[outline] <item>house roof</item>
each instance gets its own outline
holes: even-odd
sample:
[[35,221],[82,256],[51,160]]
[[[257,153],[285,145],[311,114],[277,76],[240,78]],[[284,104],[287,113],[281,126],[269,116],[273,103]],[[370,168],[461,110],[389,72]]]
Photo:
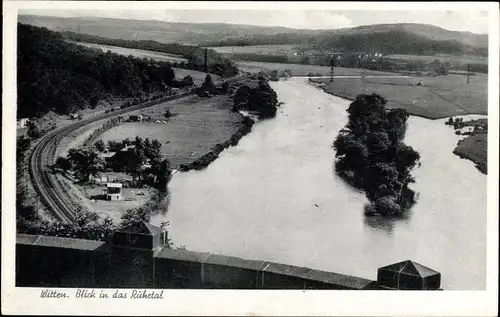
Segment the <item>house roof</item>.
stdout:
[[400,274],[407,275],[422,277],[427,277],[435,275],[440,274],[440,273],[420,264],[410,260],[404,261],[379,268],[380,271],[396,272]]
[[122,188],[123,186],[123,184],[119,183],[107,183],[106,187],[107,186],[109,188]]
[[119,229],[118,232],[125,233],[148,235],[152,236],[157,235],[165,231],[161,228],[150,224],[144,221],[142,221],[129,226]]

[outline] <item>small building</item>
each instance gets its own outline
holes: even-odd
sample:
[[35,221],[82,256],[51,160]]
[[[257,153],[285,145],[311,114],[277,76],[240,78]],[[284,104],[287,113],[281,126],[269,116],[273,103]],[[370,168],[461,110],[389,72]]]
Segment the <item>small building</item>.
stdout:
[[26,127],[28,122],[30,121],[29,118],[22,118],[17,121],[17,128],[24,128]]
[[106,186],[107,187],[103,189],[103,195],[105,195],[106,200],[114,201],[122,199],[121,190],[123,186],[121,183],[107,183]]
[[130,115],[129,118],[130,121],[135,122],[142,122],[143,119],[143,115]]
[[382,289],[399,290],[440,290],[441,274],[436,271],[410,260],[406,260],[401,262],[382,267],[378,269],[377,283]]
[[82,117],[80,114],[74,113],[75,114],[71,114],[70,117],[73,121],[74,120],[78,119]]
[[152,225],[143,221],[141,221],[134,224],[115,231],[112,237],[112,245],[116,247],[151,250],[154,250],[168,245],[167,232],[165,229]]

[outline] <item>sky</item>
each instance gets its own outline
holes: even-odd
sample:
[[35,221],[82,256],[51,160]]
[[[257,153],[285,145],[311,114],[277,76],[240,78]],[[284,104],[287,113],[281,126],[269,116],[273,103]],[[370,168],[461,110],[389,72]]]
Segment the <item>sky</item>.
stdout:
[[218,23],[244,24],[266,26],[278,26],[307,29],[333,29],[373,24],[394,23],[417,23],[430,24],[451,30],[486,34],[488,30],[488,11],[471,10],[455,11],[418,11],[414,10],[400,11],[363,11],[343,10],[335,11],[323,10],[319,11],[305,10],[196,10],[168,10],[162,9],[152,10],[144,9],[125,10],[22,10],[23,14],[45,15],[67,17],[83,16],[88,17],[104,17],[149,20],[156,20],[170,22]]

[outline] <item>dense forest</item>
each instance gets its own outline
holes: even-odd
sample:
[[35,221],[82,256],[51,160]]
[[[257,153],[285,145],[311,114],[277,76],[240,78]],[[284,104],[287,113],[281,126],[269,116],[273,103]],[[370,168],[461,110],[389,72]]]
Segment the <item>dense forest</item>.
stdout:
[[164,88],[175,80],[175,73],[168,63],[122,56],[117,54],[101,52],[97,50],[83,48],[77,45],[66,43],[60,34],[41,28],[18,24],[18,54],[17,70],[18,92],[18,117],[27,117],[40,116],[50,111],[66,114],[85,107],[95,105],[96,96],[103,94],[111,94],[123,96],[135,96],[143,92],[148,92]]
[[[184,57],[188,60],[184,68],[196,70],[204,70],[204,58],[205,50],[197,46],[187,45],[183,45],[175,43],[171,43],[167,44],[149,40],[136,41],[119,39],[113,39],[84,34],[79,34],[71,32],[62,32],[61,34],[65,39],[74,41],[81,42],[122,47],[134,49],[140,49],[178,55]],[[230,61],[222,56],[212,49],[207,49],[207,56],[208,72],[224,77],[231,77],[238,73],[237,67],[233,65]]]
[[420,154],[403,143],[406,130],[406,122],[409,116],[405,109],[385,109],[386,100],[378,94],[365,95],[361,93],[350,105],[348,109],[348,123],[335,140],[333,146],[336,152],[335,156],[339,159],[336,163],[336,172],[353,186],[364,190],[371,203],[365,207],[366,214],[400,215],[415,203],[414,192],[407,186],[415,180],[411,175],[411,171],[419,164]]

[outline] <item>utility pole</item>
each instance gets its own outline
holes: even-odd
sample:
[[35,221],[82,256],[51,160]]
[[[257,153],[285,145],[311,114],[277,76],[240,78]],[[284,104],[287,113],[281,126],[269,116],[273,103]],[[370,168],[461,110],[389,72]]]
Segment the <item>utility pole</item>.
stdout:
[[468,62],[467,69],[467,84],[469,84],[470,74],[470,65]]
[[334,56],[332,53],[331,64],[331,75],[330,82],[333,82],[334,80]]
[[205,73],[208,73],[208,50],[209,49],[205,48],[204,53],[204,65]]

